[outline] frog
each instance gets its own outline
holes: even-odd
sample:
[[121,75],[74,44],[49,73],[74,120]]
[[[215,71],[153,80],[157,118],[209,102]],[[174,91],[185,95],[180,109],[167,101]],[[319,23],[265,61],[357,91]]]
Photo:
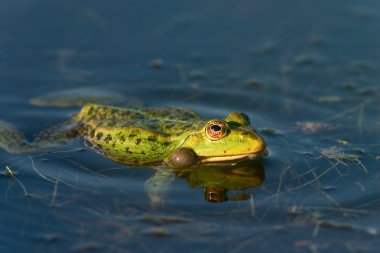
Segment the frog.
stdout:
[[206,164],[223,163],[231,163],[238,160],[259,158],[266,153],[266,144],[263,138],[250,125],[250,119],[246,114],[238,112],[230,112],[225,119],[204,119],[197,113],[189,109],[181,108],[156,107],[148,108],[128,108],[92,103],[87,103],[68,120],[41,132],[32,142],[27,142],[25,137],[11,125],[5,122],[0,122],[0,147],[11,153],[27,153],[53,149],[78,137],[82,137],[86,144],[98,153],[116,162],[134,166],[154,166],[178,168],[192,167]]
[[237,162],[247,160],[257,160],[268,154],[265,141],[251,125],[249,117],[245,113],[233,112],[229,113],[225,119],[204,119],[197,113],[187,108],[159,107],[142,107],[139,99],[128,97],[110,89],[98,88],[81,87],[62,91],[55,91],[30,99],[29,103],[34,106],[61,107],[82,107],[71,118],[44,130],[37,134],[33,141],[28,141],[24,134],[10,123],[0,120],[0,148],[12,154],[35,153],[53,151],[77,140],[84,141],[85,146],[116,162],[134,167],[144,166],[155,169],[153,175],[145,181],[144,187],[150,199],[152,207],[156,208],[162,204],[173,180],[178,175],[178,170],[203,168],[207,166],[212,170],[214,164],[233,165]]

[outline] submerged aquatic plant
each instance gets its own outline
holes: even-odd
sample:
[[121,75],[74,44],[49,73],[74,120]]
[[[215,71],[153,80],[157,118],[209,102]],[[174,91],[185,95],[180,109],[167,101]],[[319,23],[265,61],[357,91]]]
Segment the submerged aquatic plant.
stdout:
[[364,164],[363,164],[359,158],[359,156],[354,154],[345,153],[343,149],[334,146],[327,149],[322,150],[321,153],[322,156],[328,159],[331,159],[335,161],[340,164],[347,165],[347,163],[345,162],[349,161],[354,162],[360,165],[363,169],[365,173],[368,173],[367,169]]

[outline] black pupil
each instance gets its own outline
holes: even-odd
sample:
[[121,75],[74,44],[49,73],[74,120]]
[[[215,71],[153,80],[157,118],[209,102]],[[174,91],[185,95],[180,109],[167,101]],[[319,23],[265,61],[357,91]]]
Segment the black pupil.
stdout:
[[222,130],[222,127],[218,125],[213,125],[209,128],[211,128],[211,130],[215,131],[213,132],[218,132]]

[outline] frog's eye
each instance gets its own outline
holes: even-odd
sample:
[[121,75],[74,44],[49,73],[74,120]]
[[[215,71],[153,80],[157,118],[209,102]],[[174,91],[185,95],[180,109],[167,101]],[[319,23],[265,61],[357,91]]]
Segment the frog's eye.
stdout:
[[227,124],[225,121],[219,120],[211,120],[206,124],[205,131],[207,137],[211,140],[218,140],[224,137],[227,133],[228,129]]

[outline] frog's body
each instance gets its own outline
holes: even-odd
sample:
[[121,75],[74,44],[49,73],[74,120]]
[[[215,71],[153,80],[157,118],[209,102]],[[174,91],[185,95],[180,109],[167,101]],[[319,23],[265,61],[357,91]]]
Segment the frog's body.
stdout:
[[49,148],[76,136],[81,136],[99,152],[110,159],[123,163],[133,165],[167,165],[175,167],[183,167],[212,162],[222,162],[246,158],[252,158],[262,154],[265,150],[265,142],[249,125],[249,118],[244,114],[231,112],[225,120],[204,120],[196,113],[188,109],[170,108],[129,109],[95,104],[87,104],[67,122],[43,132],[36,139],[34,143],[27,143],[20,132],[15,131],[4,123],[0,124],[0,147],[12,152],[34,151]]

